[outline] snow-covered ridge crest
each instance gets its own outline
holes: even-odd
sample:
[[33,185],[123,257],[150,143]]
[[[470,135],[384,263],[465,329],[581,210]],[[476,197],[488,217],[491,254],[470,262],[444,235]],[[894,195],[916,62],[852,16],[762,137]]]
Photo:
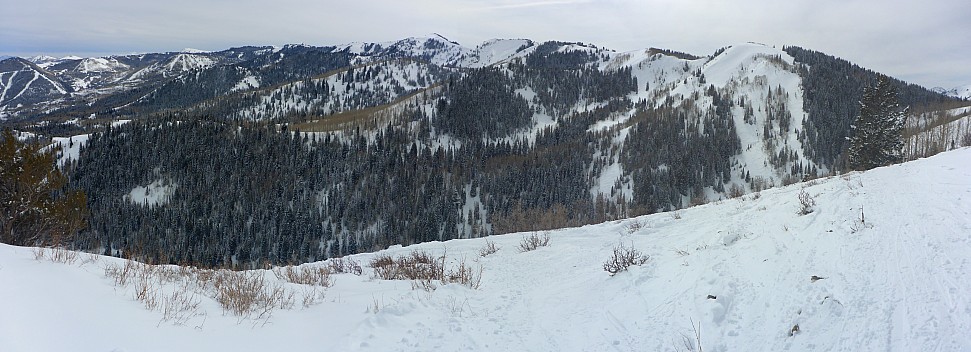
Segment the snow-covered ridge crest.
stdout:
[[971,84],[968,84],[950,89],[946,89],[941,87],[936,87],[931,89],[939,93],[958,98],[969,100],[971,100]]
[[421,37],[410,37],[395,41],[376,43],[355,42],[336,46],[336,52],[345,50],[351,53],[363,56],[401,56],[425,58],[431,63],[442,66],[452,66],[469,55],[471,50],[438,34],[433,34]]
[[129,69],[130,67],[120,62],[117,59],[110,57],[99,58],[87,58],[80,60],[76,69],[78,72],[87,73],[118,72]]

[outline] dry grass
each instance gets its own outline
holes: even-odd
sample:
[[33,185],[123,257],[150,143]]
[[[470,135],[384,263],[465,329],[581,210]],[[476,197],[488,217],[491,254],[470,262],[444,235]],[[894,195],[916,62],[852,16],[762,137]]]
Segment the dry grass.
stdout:
[[190,290],[188,285],[184,285],[174,291],[169,295],[163,298],[161,309],[163,316],[162,321],[171,321],[175,325],[183,325],[191,318],[198,315],[199,309],[200,299],[197,293]]
[[473,289],[479,289],[481,282],[481,277],[483,269],[480,264],[477,268],[473,268],[464,261],[461,261],[457,267],[447,272],[443,278],[442,281],[446,283],[457,283]]
[[[183,325],[193,317],[206,315],[200,308],[201,297],[209,297],[219,303],[224,312],[239,317],[241,322],[246,319],[266,323],[276,309],[293,309],[297,301],[297,294],[301,293],[301,303],[305,308],[318,303],[323,299],[325,289],[331,285],[330,269],[326,267],[283,267],[270,270],[275,276],[267,279],[267,270],[235,271],[220,269],[201,269],[187,266],[151,265],[125,260],[122,265],[110,263],[104,266],[104,274],[120,287],[132,287],[133,298],[143,304],[146,309],[162,312],[162,321],[169,321],[176,325]],[[302,285],[302,290],[293,289],[290,284]]]
[[373,277],[386,280],[412,280],[412,288],[430,291],[437,289],[436,283],[446,284],[457,283],[473,289],[479,288],[481,281],[482,266],[474,269],[464,261],[459,262],[455,268],[446,270],[446,255],[436,258],[421,250],[416,250],[406,255],[395,257],[386,254],[380,254],[376,256],[369,262],[369,266],[374,269]]
[[405,256],[399,256],[397,259],[386,254],[379,255],[372,259],[369,266],[373,268],[375,277],[386,280],[440,280],[444,272],[442,262],[444,262],[444,255],[440,261],[424,251],[416,250]]
[[34,247],[32,251],[34,259],[38,261],[46,259],[56,263],[73,264],[77,261],[79,254],[78,252],[57,247],[52,248],[40,247]]
[[250,317],[255,315],[255,319],[264,319],[269,317],[274,309],[290,309],[295,305],[294,293],[279,285],[274,285],[266,282],[264,272],[260,271],[245,271],[237,272],[225,270],[221,270],[215,278],[214,286],[215,290],[215,300],[221,305],[224,310],[237,316]]
[[306,287],[302,289],[302,307],[306,308],[310,307],[319,303],[323,300],[325,295],[325,291],[317,286],[311,286],[308,288]]
[[[200,308],[200,295],[194,280],[190,279],[191,272],[184,267],[175,267],[151,265],[139,263],[131,260],[125,260],[124,265],[108,264],[104,266],[105,277],[112,278],[116,286],[123,287],[131,285],[133,298],[143,304],[146,309],[159,311],[163,314],[160,322],[170,321],[175,325],[183,325],[193,317],[206,315]],[[174,287],[165,287],[170,283],[175,283]]]
[[297,284],[317,286],[327,287],[331,286],[331,269],[323,267],[301,267],[288,266],[273,268],[272,271],[276,277],[291,283]]

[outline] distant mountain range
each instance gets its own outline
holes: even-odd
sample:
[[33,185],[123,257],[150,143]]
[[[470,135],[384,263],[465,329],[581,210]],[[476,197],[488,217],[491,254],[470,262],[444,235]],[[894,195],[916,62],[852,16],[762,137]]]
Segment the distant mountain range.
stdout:
[[[316,47],[296,44],[279,47],[260,46],[242,47],[213,52],[187,48],[181,52],[155,53],[85,58],[71,56],[60,58],[41,56],[26,58],[7,57],[0,62],[0,118],[14,121],[63,120],[107,113],[120,115],[193,106],[206,100],[319,76],[333,70],[362,65],[380,65],[391,60],[413,59],[413,68],[425,82],[382,82],[383,88],[395,91],[384,97],[371,99],[362,104],[354,103],[324,107],[311,103],[306,105],[307,113],[324,114],[364,108],[372,103],[383,104],[401,96],[401,92],[426,88],[455,72],[526,58],[541,44],[525,39],[508,40],[502,39],[489,40],[473,48],[464,47],[437,34],[383,43],[353,43],[334,46]],[[636,63],[620,63],[615,59],[626,56],[639,57],[644,53],[665,53],[686,61],[697,60],[698,56],[659,49],[621,53],[573,42],[557,49],[571,51],[582,50],[598,56],[603,70]],[[166,92],[179,84],[212,85],[193,99],[168,104],[158,102],[173,100]],[[255,106],[246,111],[231,112],[239,117],[251,119],[272,119],[281,117],[279,113],[262,113],[273,109]],[[950,90],[934,89],[939,93],[965,98],[970,96],[969,86]]]

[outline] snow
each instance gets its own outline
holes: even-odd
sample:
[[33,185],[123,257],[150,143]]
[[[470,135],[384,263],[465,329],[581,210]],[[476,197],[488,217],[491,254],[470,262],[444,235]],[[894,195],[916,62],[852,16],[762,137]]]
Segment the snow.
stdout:
[[971,99],[971,84],[953,88],[947,92],[948,95],[964,99]]
[[[275,88],[256,92],[258,98],[254,103],[239,110],[238,114],[247,120],[279,115],[289,111],[314,111],[328,113],[335,113],[362,108],[357,105],[348,105],[354,101],[353,97],[361,92],[366,91],[376,99],[377,105],[391,102],[406,95],[428,87],[436,81],[435,77],[427,64],[411,61],[385,61],[371,64],[371,68],[380,67],[381,73],[366,81],[349,83],[343,81],[340,74],[334,74],[310,80],[315,84],[324,81],[331,89],[330,93],[313,98],[300,93],[305,81],[289,83]],[[251,80],[247,76],[233,89],[261,83],[255,77]],[[413,102],[408,100],[400,102],[402,107]],[[396,87],[400,88],[402,92],[396,92]]]
[[260,87],[260,83],[258,78],[252,75],[247,75],[230,90],[232,92],[246,90]]
[[706,68],[704,73],[708,82],[717,86],[725,85],[732,77],[743,74],[748,65],[747,61],[751,61],[758,56],[781,56],[783,60],[789,64],[794,64],[794,59],[782,50],[760,44],[750,43],[745,43],[731,46],[720,55],[716,56],[706,63]]
[[[57,93],[61,94],[65,94],[66,90],[58,83],[47,77],[46,74],[36,70],[30,66],[21,62],[17,62],[22,65],[21,69],[16,71],[9,71],[0,73],[0,87],[2,87],[2,91],[0,91],[0,103],[7,104],[19,98],[24,94],[33,90],[32,85],[39,80],[46,81],[50,84],[49,93],[53,94]],[[13,79],[20,73],[28,74],[32,76],[28,82],[21,88],[19,92],[9,89],[13,87]],[[9,73],[9,77],[5,75]]]
[[354,42],[336,46],[335,52],[345,50],[351,53],[359,55],[356,65],[368,62],[372,55],[380,54],[386,50],[397,55],[407,55],[418,56],[430,54],[429,61],[433,64],[441,66],[451,66],[463,60],[470,54],[471,50],[434,33],[421,37],[411,37],[391,42],[372,43]]
[[[145,309],[134,297],[133,287],[117,287],[104,274],[104,266],[122,264],[120,259],[85,255],[72,265],[34,259],[33,249],[0,245],[0,351],[212,351],[216,350],[455,351],[517,351],[682,350],[694,336],[693,324],[700,328],[701,347],[707,351],[831,351],[864,350],[909,351],[971,351],[971,275],[971,149],[961,149],[905,164],[762,191],[759,198],[749,196],[667,213],[550,232],[551,245],[524,254],[515,249],[525,233],[421,244],[404,248],[397,246],[381,252],[397,256],[419,248],[437,256],[446,253],[450,266],[461,260],[483,269],[479,290],[455,284],[441,285],[435,290],[412,289],[411,282],[372,279],[366,266],[364,275],[336,274],[323,299],[310,307],[275,311],[269,320],[241,319],[225,312],[208,296],[199,296],[199,313],[180,326],[162,320],[162,312]],[[630,245],[651,257],[647,263],[611,277],[600,267],[618,244]],[[804,191],[816,199],[815,212],[798,216],[798,194]],[[500,250],[484,258],[477,255],[486,240],[494,241]],[[353,255],[362,265],[376,254]],[[170,290],[171,283],[157,289]]]
[[524,39],[492,39],[484,42],[475,48],[472,52],[461,64],[461,66],[474,68],[485,67],[498,63],[507,61],[514,57],[523,57],[536,48],[532,41]]
[[204,55],[188,53],[180,53],[163,62],[157,62],[142,69],[132,74],[129,80],[138,80],[155,75],[161,75],[165,77],[177,76],[184,73],[194,70],[208,68],[216,65],[216,61]]
[[196,69],[207,68],[215,65],[215,61],[207,56],[182,53],[175,56],[167,62],[165,66],[169,72],[183,72]]
[[78,63],[77,70],[79,72],[85,73],[108,72],[115,72],[128,70],[130,67],[120,62],[113,58],[102,58],[89,58],[83,59]]
[[70,137],[54,137],[52,141],[54,145],[59,145],[62,150],[58,159],[58,164],[63,165],[69,161],[78,159],[81,147],[86,143],[90,136],[90,134],[85,134],[81,135],[77,135]]
[[[5,98],[12,84],[13,79],[20,71],[11,71],[6,83],[2,83],[2,82],[3,76],[6,72],[0,74],[0,82],[2,85],[3,89],[0,93],[0,103],[8,101]],[[14,99],[9,99],[12,100]]]
[[156,180],[146,186],[137,186],[124,196],[124,199],[133,203],[152,207],[160,205],[166,204],[177,188],[178,184],[172,184],[162,180]]

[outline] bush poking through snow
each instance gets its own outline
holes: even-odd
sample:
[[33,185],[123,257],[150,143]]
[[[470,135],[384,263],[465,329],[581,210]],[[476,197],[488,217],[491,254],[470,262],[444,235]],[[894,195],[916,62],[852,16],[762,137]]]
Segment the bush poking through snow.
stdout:
[[496,253],[498,250],[498,248],[494,241],[489,240],[485,240],[485,245],[481,248],[479,250],[479,254],[482,258],[483,257]]
[[442,263],[444,259],[443,257],[441,262],[424,251],[416,250],[405,256],[401,256],[395,258],[387,254],[380,254],[372,259],[369,266],[374,269],[374,277],[387,280],[437,280],[441,278],[443,274]]
[[278,267],[271,269],[276,277],[291,283],[325,287],[331,286],[331,272],[329,268],[321,267],[301,267],[288,266],[284,267]]
[[815,200],[809,193],[802,189],[799,194],[798,197],[800,204],[799,215],[806,215],[812,213],[815,209],[816,204]]
[[273,268],[272,272],[278,280],[267,281],[264,270],[239,271],[204,269],[185,266],[151,265],[126,260],[123,265],[108,263],[104,268],[105,276],[114,280],[115,285],[122,287],[132,285],[134,298],[143,304],[146,309],[160,311],[163,316],[162,321],[170,321],[176,325],[182,325],[191,318],[206,314],[200,308],[200,297],[207,296],[218,302],[224,311],[241,318],[266,323],[275,309],[293,309],[296,303],[296,293],[286,282],[305,286],[302,299],[304,307],[318,303],[323,297],[324,289],[331,285],[329,267],[289,267]]
[[539,234],[534,232],[529,236],[523,237],[521,242],[519,246],[520,252],[526,252],[535,250],[540,247],[549,246],[550,238],[548,233]]
[[731,198],[738,198],[742,197],[745,193],[745,191],[743,187],[735,183],[732,183],[728,190],[728,197]]
[[624,230],[624,234],[629,235],[633,234],[641,230],[644,226],[644,224],[638,220],[632,220],[625,225]]
[[483,270],[480,264],[477,269],[474,269],[463,261],[458,264],[458,267],[453,270],[449,270],[445,275],[442,282],[451,283],[457,283],[473,289],[477,289],[480,287],[482,270]]
[[363,272],[361,265],[356,261],[350,258],[331,258],[329,261],[329,268],[332,273],[349,273],[360,276]]
[[622,244],[613,248],[613,254],[611,258],[604,262],[603,267],[610,275],[614,275],[620,272],[628,270],[629,267],[635,265],[641,265],[647,262],[649,258],[648,256],[644,255],[632,247],[627,247]]
[[293,292],[288,292],[283,286],[267,284],[262,271],[247,271],[237,272],[225,270],[220,270],[215,279],[214,284],[216,291],[216,301],[227,311],[237,316],[249,316],[254,313],[258,314],[255,318],[260,319],[268,318],[274,308],[291,309],[294,304]]
[[57,247],[50,248],[40,247],[36,247],[33,249],[34,259],[39,261],[43,259],[48,258],[51,262],[67,264],[72,264],[77,260],[78,252]]
[[433,257],[424,251],[416,250],[407,255],[393,257],[387,254],[381,254],[373,258],[369,264],[374,270],[374,277],[386,280],[413,280],[412,289],[422,289],[430,292],[436,288],[434,281],[438,281],[443,284],[458,283],[473,289],[480,287],[482,267],[474,269],[464,261],[460,261],[457,268],[446,270],[445,264],[446,259],[444,255],[438,258]]

